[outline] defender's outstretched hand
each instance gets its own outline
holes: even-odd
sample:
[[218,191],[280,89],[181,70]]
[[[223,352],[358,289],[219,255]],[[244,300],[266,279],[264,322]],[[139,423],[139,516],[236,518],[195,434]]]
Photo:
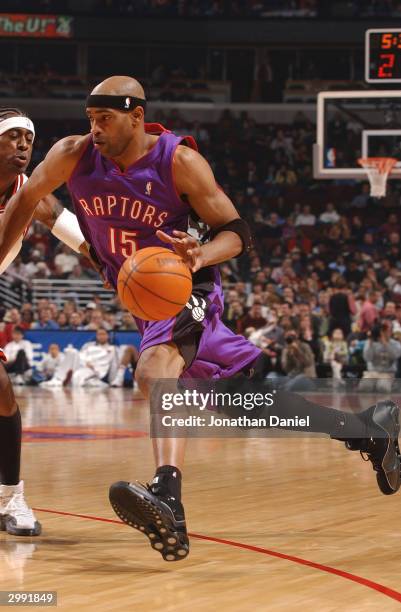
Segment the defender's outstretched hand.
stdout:
[[200,269],[205,264],[204,260],[201,245],[194,237],[184,232],[176,230],[172,230],[176,237],[173,237],[160,230],[157,230],[156,235],[162,241],[173,246],[174,251],[180,256],[192,272],[193,273]]

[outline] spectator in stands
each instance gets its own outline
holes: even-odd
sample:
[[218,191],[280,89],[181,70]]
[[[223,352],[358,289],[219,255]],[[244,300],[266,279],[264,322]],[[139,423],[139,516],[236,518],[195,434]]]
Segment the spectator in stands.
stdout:
[[291,380],[287,386],[288,389],[300,388],[305,381],[305,377],[316,377],[315,361],[313,353],[308,344],[301,342],[295,330],[288,330],[285,335],[285,339],[286,345],[282,351],[281,360],[281,364],[284,371]]
[[110,326],[104,319],[103,312],[99,308],[90,309],[89,320],[88,324],[83,327],[83,329],[88,330],[96,330],[102,327],[108,331],[110,331]]
[[396,295],[401,295],[401,271],[395,267],[391,269],[387,278],[385,278],[384,283],[391,292]]
[[388,217],[386,223],[380,226],[379,231],[379,235],[386,237],[390,237],[390,234],[395,233],[399,234],[400,230],[401,230],[400,225],[398,221],[397,214],[391,213]]
[[311,208],[308,204],[302,207],[302,212],[296,216],[295,222],[295,226],[314,226],[316,223],[316,219],[315,215],[311,213]]
[[53,378],[40,384],[45,387],[60,387],[72,382],[72,386],[107,387],[108,383],[105,380],[116,357],[116,350],[114,346],[110,345],[108,332],[104,328],[99,328],[96,333],[96,341],[86,343],[79,351],[73,348],[67,348],[64,352],[64,361],[56,368]]
[[316,363],[321,362],[322,353],[321,344],[319,339],[318,330],[316,332],[313,327],[311,315],[304,315],[300,317],[299,324],[299,338],[300,342],[305,344],[309,346],[312,351]]
[[344,365],[348,362],[349,352],[347,343],[344,338],[343,329],[337,328],[332,331],[330,338],[324,340],[323,362],[330,366],[333,378],[338,381],[342,380],[342,370]]
[[210,139],[210,135],[208,130],[204,125],[203,127],[199,121],[194,121],[191,129],[189,129],[187,133],[193,136],[198,144],[203,148],[208,146]]
[[350,333],[351,329],[352,315],[356,314],[356,305],[352,294],[348,288],[345,280],[341,277],[339,277],[329,301],[329,311],[330,315],[329,324],[329,333],[332,333],[333,329],[339,328],[342,330],[345,337]]
[[358,195],[353,198],[351,202],[351,206],[355,208],[366,208],[370,202],[371,198],[370,193],[370,187],[369,183],[363,183],[361,187],[361,191]]
[[83,318],[81,313],[79,312],[72,312],[69,317],[69,329],[72,330],[81,330],[83,329],[82,320]]
[[391,232],[388,236],[386,240],[386,246],[387,244],[390,248],[393,247],[398,247],[398,246],[400,243],[400,234],[397,232]]
[[264,290],[263,284],[256,282],[255,282],[252,287],[252,291],[250,292],[246,301],[246,306],[248,307],[252,307],[255,301],[259,301],[259,303],[262,299],[263,293],[263,288]]
[[79,263],[79,260],[75,252],[70,249],[67,245],[63,244],[61,246],[61,252],[58,253],[55,258],[55,263],[61,270],[63,274],[67,277]]
[[33,277],[35,279],[45,279],[50,277],[51,273],[46,263],[40,260],[37,264],[37,269]]
[[42,361],[38,364],[37,368],[40,378],[34,378],[39,382],[50,380],[54,376],[56,369],[60,366],[64,359],[64,355],[60,350],[59,344],[55,343],[50,344],[48,349],[48,353],[43,356]]
[[291,159],[294,151],[292,137],[286,136],[283,130],[279,129],[275,137],[272,141],[269,148],[273,151],[281,151],[286,154],[287,158]]
[[125,330],[132,331],[137,330],[137,326],[133,317],[130,312],[124,311],[122,314],[119,329],[121,330]]
[[[25,330],[30,329],[34,320],[34,313],[32,309],[27,308],[23,309],[21,309],[21,320],[19,326],[23,329]],[[0,342],[0,347],[1,345],[1,340]]]
[[357,262],[352,260],[347,263],[347,267],[344,273],[345,280],[350,284],[354,286],[359,285],[363,278],[363,273],[359,266]]
[[22,260],[20,254],[10,265],[7,269],[7,274],[11,276],[15,276],[21,279],[26,281],[29,279],[29,275],[26,264]]
[[262,305],[259,303],[254,303],[250,309],[248,313],[239,319],[237,327],[238,333],[243,333],[249,326],[255,329],[259,329],[265,326],[267,322],[266,318],[262,314]]
[[377,291],[371,291],[365,298],[360,312],[358,324],[360,331],[366,333],[372,330],[374,324],[378,321],[379,317],[379,313],[378,309],[376,305],[378,298]]
[[392,325],[390,321],[384,321],[376,326],[368,333],[368,337],[363,350],[363,355],[364,359],[367,363],[367,372],[364,372],[363,378],[359,389],[368,391],[375,390],[382,392],[387,392],[391,390],[391,381],[394,377],[397,369],[397,362],[401,355],[401,343],[391,338],[392,332]]
[[21,326],[21,314],[17,308],[12,308],[5,313],[3,320],[5,324],[4,332],[9,341],[11,341],[12,331],[17,326]]
[[39,330],[54,330],[59,329],[58,324],[52,318],[52,314],[51,309],[48,305],[39,309],[39,316],[37,321],[32,324],[32,329]]
[[132,371],[133,379],[133,388],[136,389],[135,377],[135,373],[136,367],[139,357],[139,353],[136,347],[132,345],[127,345],[125,348],[118,367],[117,372],[114,378],[110,383],[110,387],[123,387],[124,385],[125,373],[128,367],[130,367]]
[[320,322],[319,318],[315,315],[311,313],[311,307],[310,303],[304,302],[300,302],[296,307],[296,315],[295,319],[296,325],[300,328],[302,320],[304,320],[304,324],[310,326],[312,335],[315,337],[319,336]]
[[83,268],[80,264],[76,264],[68,275],[67,277],[69,280],[76,281],[80,281],[84,279],[89,279],[93,278],[88,269]]
[[263,232],[263,236],[270,238],[277,239],[277,240],[281,238],[283,232],[282,221],[277,213],[271,212],[266,221],[266,225]]
[[275,183],[279,185],[284,185],[291,186],[296,185],[297,181],[297,176],[292,167],[285,164],[282,164],[278,170],[275,177]]
[[58,313],[57,318],[57,322],[56,320],[59,329],[61,330],[65,330],[69,329],[69,325],[68,318],[65,312],[62,311]]
[[[38,264],[43,263],[43,255],[39,249],[36,249],[31,252],[30,257],[30,261],[26,264],[25,269],[28,278],[33,278],[36,274],[40,268]],[[46,269],[48,269],[46,264],[45,263]],[[42,268],[43,270],[43,265]]]
[[270,351],[274,351],[276,355],[281,353],[281,351],[285,344],[284,335],[284,330],[279,323],[276,314],[271,314],[269,321],[266,325],[258,330],[256,330],[250,334],[249,339],[251,342],[263,349],[267,349]]
[[223,317],[223,321],[225,325],[235,332],[237,331],[238,325],[239,320],[243,318],[244,314],[244,309],[243,305],[239,300],[235,300],[228,303]]
[[392,322],[396,321],[397,316],[396,315],[397,312],[396,307],[396,303],[393,301],[387,301],[379,317],[383,320],[388,320]]
[[397,335],[401,333],[401,304],[397,304],[396,309],[396,318],[392,323],[393,334],[397,334]]
[[50,234],[45,226],[38,222],[34,222],[32,232],[29,236],[29,242],[32,246],[32,248],[36,250],[40,248],[42,249],[41,251],[45,256],[49,253],[50,247]]
[[73,312],[77,312],[77,306],[75,301],[69,299],[65,301],[63,307],[63,311],[66,313],[67,317],[71,317],[70,316]]
[[12,332],[12,340],[4,346],[4,351],[8,361],[4,364],[7,371],[10,375],[15,385],[24,384],[31,378],[32,372],[31,368],[33,360],[33,350],[32,343],[24,338],[24,333],[21,327],[15,326]]
[[340,216],[335,209],[334,204],[330,202],[326,204],[326,210],[319,217],[319,221],[322,223],[327,224],[331,224],[336,223],[340,220]]
[[375,238],[372,232],[366,232],[363,237],[363,244],[359,246],[359,250],[366,255],[367,255],[371,258],[374,253],[376,250]]

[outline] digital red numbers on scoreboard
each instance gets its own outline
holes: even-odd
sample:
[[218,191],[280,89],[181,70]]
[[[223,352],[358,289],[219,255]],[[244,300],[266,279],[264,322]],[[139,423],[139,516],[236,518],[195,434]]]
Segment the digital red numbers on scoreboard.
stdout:
[[365,78],[368,83],[394,83],[401,82],[401,29],[396,29],[392,30],[386,29],[371,29],[366,32],[365,63]]

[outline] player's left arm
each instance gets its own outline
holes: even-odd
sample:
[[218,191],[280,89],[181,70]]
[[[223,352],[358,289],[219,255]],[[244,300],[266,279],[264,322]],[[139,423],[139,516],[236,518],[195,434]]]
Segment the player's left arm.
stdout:
[[246,222],[242,220],[232,202],[217,184],[209,164],[200,154],[193,150],[183,146],[178,146],[173,161],[173,172],[176,189],[181,196],[185,195],[191,206],[200,218],[211,227],[212,240],[201,246],[195,238],[183,232],[174,231],[175,238],[159,230],[156,235],[165,242],[172,244],[173,248],[180,254],[189,266],[192,272],[196,272],[199,268],[223,262],[237,256],[245,250],[249,250],[251,243],[251,237]]

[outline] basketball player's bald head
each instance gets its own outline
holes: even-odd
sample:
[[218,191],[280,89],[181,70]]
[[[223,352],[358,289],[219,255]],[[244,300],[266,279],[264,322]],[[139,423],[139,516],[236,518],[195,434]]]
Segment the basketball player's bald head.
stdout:
[[126,76],[113,76],[106,79],[100,83],[92,90],[91,95],[111,95],[130,96],[145,99],[145,93],[141,84],[134,78]]
[[91,124],[91,131],[95,147],[106,157],[116,160],[125,154],[133,145],[138,138],[143,138],[144,133],[144,122],[145,94],[142,86],[136,79],[126,76],[112,76],[99,83],[92,91],[88,98],[86,112]]

